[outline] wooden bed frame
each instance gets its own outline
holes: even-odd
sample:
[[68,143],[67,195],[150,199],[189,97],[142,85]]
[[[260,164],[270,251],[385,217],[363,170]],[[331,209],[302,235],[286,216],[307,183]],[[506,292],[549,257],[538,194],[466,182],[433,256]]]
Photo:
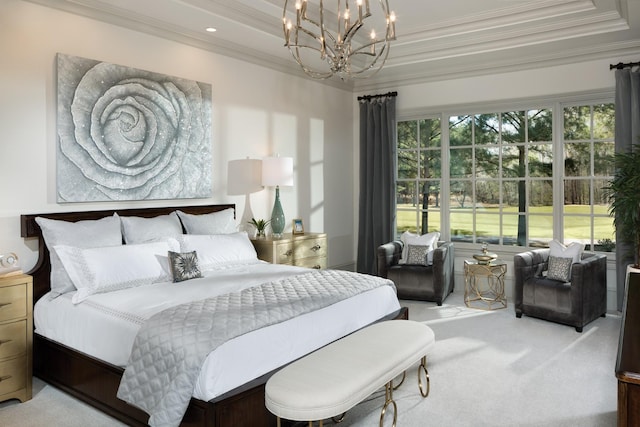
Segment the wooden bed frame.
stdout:
[[[116,397],[123,369],[97,359],[34,333],[33,364],[34,375],[109,415],[131,426],[146,426],[148,418],[147,413],[124,402]],[[238,427],[272,427],[276,425],[276,418],[266,408],[264,402],[264,385],[273,372],[271,372],[208,402],[192,398],[189,406],[180,426],[221,427],[231,426]],[[27,273],[33,277],[33,299],[34,303],[50,290],[50,267],[49,253],[35,218],[40,217],[74,222],[84,220],[94,220],[110,216],[117,212],[121,216],[154,217],[160,215],[165,215],[177,210],[193,214],[205,214],[236,207],[232,204],[145,208],[21,215],[21,237],[38,239],[39,258],[33,269]],[[384,319],[408,319],[408,312],[406,307]]]

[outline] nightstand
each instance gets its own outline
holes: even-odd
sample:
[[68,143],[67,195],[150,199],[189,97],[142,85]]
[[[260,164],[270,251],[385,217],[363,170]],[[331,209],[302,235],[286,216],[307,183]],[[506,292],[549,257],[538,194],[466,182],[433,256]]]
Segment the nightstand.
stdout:
[[20,274],[0,278],[0,402],[14,398],[24,402],[32,398],[32,337],[33,331],[32,308],[32,279],[30,275]]
[[259,259],[276,264],[285,264],[319,269],[327,267],[327,236],[323,233],[316,233],[294,234],[288,233],[279,238],[268,237],[251,239],[256,251]]

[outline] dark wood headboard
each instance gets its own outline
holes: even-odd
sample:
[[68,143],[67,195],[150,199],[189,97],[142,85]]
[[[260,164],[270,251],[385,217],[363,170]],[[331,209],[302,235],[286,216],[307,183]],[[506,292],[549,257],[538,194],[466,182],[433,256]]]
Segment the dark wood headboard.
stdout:
[[121,216],[136,216],[149,218],[161,215],[165,215],[177,210],[192,214],[203,214],[215,212],[230,208],[236,209],[234,204],[184,206],[122,209],[117,209],[98,211],[65,212],[40,214],[29,214],[21,215],[21,237],[26,238],[38,238],[38,260],[32,270],[27,273],[33,276],[33,299],[34,303],[50,290],[50,274],[51,268],[48,250],[42,237],[42,231],[34,219],[37,217],[74,222],[85,220],[95,220],[110,216],[116,213]]

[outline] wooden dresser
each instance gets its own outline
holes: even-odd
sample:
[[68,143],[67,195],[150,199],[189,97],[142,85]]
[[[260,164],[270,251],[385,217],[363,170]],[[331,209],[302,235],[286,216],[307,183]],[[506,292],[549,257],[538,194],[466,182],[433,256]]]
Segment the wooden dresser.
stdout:
[[640,426],[640,273],[630,273],[624,300],[623,314],[616,366],[616,376],[618,380],[618,427]]
[[276,264],[285,264],[319,269],[327,267],[327,236],[323,233],[306,233],[304,234],[285,234],[280,238],[276,238],[270,237],[253,239],[252,241],[260,259],[266,261]]
[[0,401],[16,398],[23,402],[32,398],[32,337],[33,331],[32,308],[32,276],[21,274],[0,278]]

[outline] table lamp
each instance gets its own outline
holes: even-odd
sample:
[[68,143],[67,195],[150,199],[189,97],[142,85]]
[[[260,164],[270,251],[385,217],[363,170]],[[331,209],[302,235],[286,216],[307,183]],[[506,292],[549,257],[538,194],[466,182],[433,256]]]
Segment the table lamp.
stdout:
[[245,159],[232,160],[228,162],[228,169],[227,186],[229,195],[245,195],[245,200],[244,211],[238,229],[242,231],[253,231],[249,223],[253,219],[253,214],[250,201],[250,194],[257,192],[263,189],[261,184],[262,174],[262,161],[258,159],[253,159],[247,158]]
[[273,236],[277,238],[281,237],[285,226],[285,218],[279,195],[279,186],[293,186],[293,158],[289,157],[281,157],[277,156],[264,158],[262,162],[262,186],[276,186],[276,191],[275,200],[270,223],[273,234]]

